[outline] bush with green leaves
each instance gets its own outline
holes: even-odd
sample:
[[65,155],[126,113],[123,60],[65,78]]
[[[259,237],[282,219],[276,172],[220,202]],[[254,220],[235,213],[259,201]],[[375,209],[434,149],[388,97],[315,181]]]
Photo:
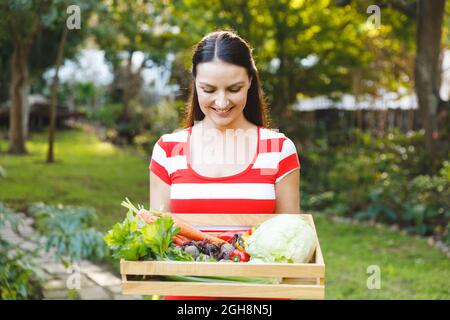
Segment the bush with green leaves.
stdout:
[[302,161],[303,172],[302,181],[302,209],[307,210],[320,210],[331,214],[352,217],[362,220],[371,220],[398,224],[411,232],[426,236],[435,235],[450,243],[449,228],[450,215],[449,210],[450,187],[449,161],[443,161],[440,174],[432,176],[425,174],[427,165],[423,144],[424,132],[419,131],[402,134],[397,130],[393,130],[383,137],[375,137],[355,129],[351,136],[354,143],[350,144],[330,146],[327,138],[318,138],[303,152]]
[[92,109],[88,109],[87,116],[89,120],[100,123],[103,126],[107,128],[113,128],[122,111],[123,107],[121,104],[106,104],[98,108]]
[[450,162],[445,161],[440,171],[439,175],[432,176],[426,175],[419,175],[410,180],[402,176],[384,175],[382,181],[370,191],[371,201],[367,210],[358,214],[356,218],[365,219],[372,219],[385,222],[394,222],[402,226],[412,233],[416,233],[425,236],[435,235],[450,244],[450,173]]
[[41,233],[47,237],[46,248],[48,252],[51,248],[55,248],[55,257],[62,261],[66,266],[75,261],[79,261],[85,258],[90,259],[102,258],[105,254],[105,246],[103,240],[103,235],[92,227],[94,221],[97,217],[94,208],[57,205],[46,205],[42,203],[38,203],[29,207],[29,213],[33,215],[36,221],[37,228]]
[[[41,289],[43,282],[43,273],[35,260],[34,254],[29,252],[19,251],[0,237],[0,299],[37,299],[41,298]],[[8,224],[13,230],[23,223],[22,218],[14,212],[0,203],[0,228]]]

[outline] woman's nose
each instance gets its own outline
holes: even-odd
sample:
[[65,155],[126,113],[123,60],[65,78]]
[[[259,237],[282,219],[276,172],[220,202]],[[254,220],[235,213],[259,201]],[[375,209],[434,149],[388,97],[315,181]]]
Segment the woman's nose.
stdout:
[[215,102],[216,106],[220,108],[226,108],[228,103],[228,101],[225,95],[220,95],[216,98]]

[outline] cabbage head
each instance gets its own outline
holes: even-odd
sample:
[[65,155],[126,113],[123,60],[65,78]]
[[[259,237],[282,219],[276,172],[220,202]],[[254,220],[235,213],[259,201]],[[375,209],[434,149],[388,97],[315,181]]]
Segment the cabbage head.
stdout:
[[317,238],[312,226],[299,215],[287,214],[280,214],[267,220],[257,227],[253,233],[247,240],[247,251],[251,257],[250,262],[273,262],[296,263],[305,263],[310,261],[313,255],[317,245]]

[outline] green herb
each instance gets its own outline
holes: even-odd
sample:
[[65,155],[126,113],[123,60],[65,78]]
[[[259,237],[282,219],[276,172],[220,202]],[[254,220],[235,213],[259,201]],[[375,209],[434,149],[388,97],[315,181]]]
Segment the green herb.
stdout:
[[157,260],[165,260],[167,257],[167,252],[172,242],[172,238],[179,232],[180,228],[176,227],[171,217],[167,215],[163,215],[158,218],[151,224],[146,224],[140,231],[142,238],[144,246],[150,249],[156,256]]
[[176,249],[172,242],[172,238],[179,232],[179,229],[174,223],[172,219],[169,215],[159,214],[153,223],[148,224],[135,214],[144,207],[139,205],[137,209],[128,198],[122,202],[122,206],[128,208],[127,217],[122,223],[116,223],[104,238],[104,240],[112,252],[113,257],[117,259],[134,260],[173,260],[188,261],[193,260],[192,256],[185,253],[180,250]]

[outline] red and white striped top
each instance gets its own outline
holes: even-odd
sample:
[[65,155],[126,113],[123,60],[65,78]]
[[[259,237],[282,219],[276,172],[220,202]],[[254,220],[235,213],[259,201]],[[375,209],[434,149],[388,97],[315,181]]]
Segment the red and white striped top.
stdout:
[[247,168],[239,173],[230,176],[218,177],[206,177],[194,171],[190,164],[189,143],[192,126],[180,131],[163,135],[154,146],[149,169],[170,186],[170,204],[172,213],[273,213],[275,209],[275,184],[281,180],[289,173],[300,168],[299,158],[294,143],[284,134],[258,126],[258,141],[256,154]]

